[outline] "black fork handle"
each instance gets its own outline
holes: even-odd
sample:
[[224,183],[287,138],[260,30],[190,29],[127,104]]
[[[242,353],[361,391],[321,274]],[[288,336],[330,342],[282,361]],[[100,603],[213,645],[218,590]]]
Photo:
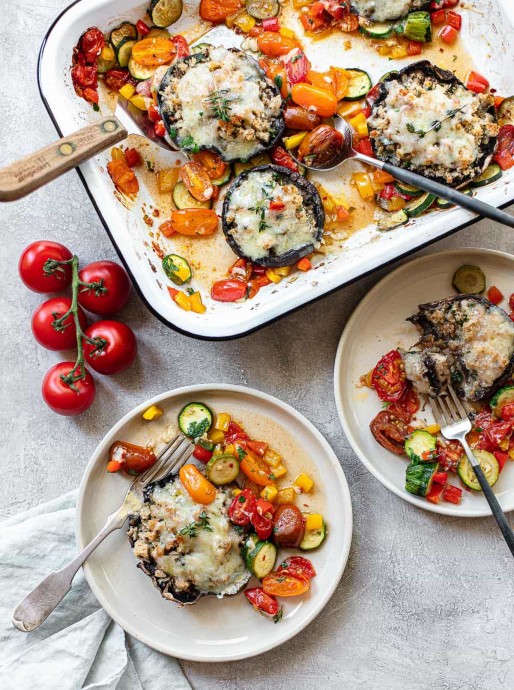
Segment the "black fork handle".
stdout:
[[478,465],[473,465],[473,469],[491,509],[494,517],[513,556],[514,556],[514,533],[508,522],[507,518],[498,501],[481,467]]

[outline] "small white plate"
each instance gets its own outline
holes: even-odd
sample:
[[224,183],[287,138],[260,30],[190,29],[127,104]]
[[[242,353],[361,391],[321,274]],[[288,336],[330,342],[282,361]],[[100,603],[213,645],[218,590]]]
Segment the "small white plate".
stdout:
[[[80,486],[77,511],[77,537],[79,548],[83,548],[100,530],[109,514],[119,507],[130,480],[120,475],[109,475],[106,471],[108,449],[114,440],[119,439],[139,443],[158,438],[170,422],[176,422],[178,411],[188,402],[200,399],[216,411],[226,411],[242,422],[251,435],[269,442],[284,458],[286,465],[295,458],[296,465],[313,474],[315,489],[312,500],[322,509],[330,531],[323,546],[309,555],[317,571],[309,593],[300,597],[284,599],[284,618],[277,625],[257,614],[241,594],[221,600],[211,596],[202,598],[197,605],[182,608],[162,598],[150,579],[138,569],[124,529],[111,534],[85,563],[85,574],[94,594],[107,613],[130,634],[159,651],[184,659],[209,662],[236,660],[263,653],[289,640],[311,622],[327,603],[337,586],[346,565],[352,537],[352,506],[346,479],[335,454],[322,436],[309,421],[291,407],[275,398],[252,389],[227,385],[216,384],[186,387],[165,393],[143,403],[120,420],[99,444],[87,467]],[[144,422],[142,414],[153,403],[164,409],[164,415],[156,422]],[[296,503],[302,508],[300,497]]]
[[[404,320],[415,313],[419,304],[444,298],[455,293],[451,283],[455,269],[464,264],[478,264],[485,273],[488,287],[495,284],[507,298],[499,305],[508,311],[507,297],[514,291],[514,256],[499,251],[480,249],[458,249],[423,256],[401,266],[377,283],[356,308],[343,331],[338,348],[335,365],[334,380],[336,402],[343,429],[353,449],[366,468],[386,487],[405,500],[423,509],[442,514],[463,517],[477,517],[492,514],[489,505],[481,493],[464,491],[461,504],[457,505],[442,501],[437,505],[404,490],[406,461],[385,449],[376,442],[369,429],[370,422],[383,405],[374,392],[358,385],[360,377],[374,367],[382,355],[399,346],[407,348],[413,345],[420,335],[415,326]],[[494,489],[504,511],[514,510],[514,463],[508,461]],[[426,409],[422,416],[428,420],[434,420]]]

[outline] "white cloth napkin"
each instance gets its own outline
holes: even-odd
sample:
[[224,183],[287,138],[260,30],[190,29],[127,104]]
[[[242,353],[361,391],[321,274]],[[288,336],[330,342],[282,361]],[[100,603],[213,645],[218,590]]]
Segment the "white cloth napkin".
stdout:
[[71,690],[99,688],[109,690],[188,690],[190,686],[176,660],[153,650],[127,634],[100,608],[88,585],[81,570],[77,573],[71,591],[40,628],[31,633],[23,633],[14,628],[10,622],[12,610],[37,583],[51,571],[59,569],[77,553],[74,531],[76,495],[75,491],[0,523],[0,689],[5,690]]

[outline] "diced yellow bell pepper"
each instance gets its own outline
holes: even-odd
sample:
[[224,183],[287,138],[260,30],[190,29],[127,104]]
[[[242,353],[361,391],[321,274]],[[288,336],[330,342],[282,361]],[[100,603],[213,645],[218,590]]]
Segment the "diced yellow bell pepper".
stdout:
[[441,428],[439,424],[433,423],[435,424],[428,425],[424,430],[433,435],[435,435],[439,433]]
[[297,148],[301,143],[307,134],[307,131],[302,131],[290,136],[284,138],[283,140],[286,150],[291,150]]
[[378,53],[383,56],[387,56],[391,55],[392,47],[386,43],[381,43],[377,48]]
[[294,487],[285,487],[278,490],[277,503],[278,505],[289,503],[294,503],[296,497],[296,493]]
[[183,310],[187,311],[191,311],[191,301],[189,296],[182,292],[178,292],[175,297],[174,300]]
[[294,485],[300,488],[304,493],[308,493],[312,490],[314,483],[313,479],[309,475],[305,473],[301,473],[294,481]]
[[401,45],[396,45],[398,46],[393,46],[390,53],[392,58],[394,59],[398,59],[402,58],[407,57],[408,53],[407,49],[405,46]]
[[240,494],[242,491],[243,490],[237,488],[233,490],[233,493],[234,497]]
[[244,12],[236,17],[234,24],[236,26],[240,29],[245,33],[248,33],[255,26],[256,22],[255,18],[248,14],[249,13]]
[[356,185],[360,195],[364,200],[369,200],[374,197],[374,193],[369,174],[365,172],[357,172],[353,174],[353,179]]
[[284,277],[289,276],[292,270],[292,266],[286,266],[282,267],[278,267],[274,269],[275,273],[276,273],[280,276]]
[[147,102],[143,96],[139,94],[136,94],[129,99],[131,104],[137,108],[145,111],[149,108],[147,106]]
[[100,54],[100,56],[104,61],[109,62],[115,59],[115,55],[114,51],[110,45],[106,44],[103,48]]
[[266,270],[266,275],[270,281],[271,280],[274,283],[280,283],[282,279],[282,276],[277,273],[274,269],[269,268],[267,269]]
[[500,449],[505,452],[506,451],[508,450],[510,444],[510,440],[509,438],[505,438],[498,444]]
[[160,193],[171,193],[175,186],[178,181],[179,175],[179,167],[173,167],[162,170],[157,173],[157,183],[158,189]]
[[346,118],[352,118],[354,117],[363,110],[364,103],[359,101],[354,102],[342,102],[340,106],[338,107],[337,112],[341,117]]
[[263,499],[272,503],[277,499],[278,493],[278,489],[274,484],[269,484],[261,491],[260,495]]
[[286,27],[280,27],[279,33],[284,36],[290,38],[295,39],[296,35],[294,31]]
[[234,444],[228,444],[224,447],[223,452],[223,454],[230,454],[236,456],[237,456],[237,452]]
[[118,147],[113,147],[111,150],[111,158],[113,161],[120,160],[126,162],[126,158],[124,153],[122,149]]
[[279,466],[273,467],[270,477],[272,479],[278,479],[286,474],[287,474],[287,470],[285,466],[281,464],[277,465]]
[[266,463],[273,468],[279,466],[282,460],[282,456],[276,453],[273,449],[269,448],[265,452],[263,458]]
[[354,128],[359,136],[363,138],[368,136],[369,132],[368,131],[367,121],[365,115],[361,112],[356,115],[349,120],[349,124]]
[[323,525],[323,518],[321,514],[313,513],[305,516],[305,530],[314,530],[321,529]]
[[218,430],[226,432],[231,421],[231,416],[227,413],[219,413],[216,418],[216,420],[214,428]]
[[135,88],[132,84],[128,83],[119,89],[119,93],[126,99],[128,100],[133,96],[135,92]]
[[163,410],[159,407],[155,405],[151,405],[143,414],[143,418],[148,421],[152,421],[152,420],[160,418],[163,414]]
[[191,310],[192,312],[202,314],[206,312],[206,308],[202,301],[201,292],[195,292],[190,295]]
[[214,428],[215,429],[211,429],[208,433],[208,439],[214,443],[216,444],[223,443],[225,436],[224,432]]

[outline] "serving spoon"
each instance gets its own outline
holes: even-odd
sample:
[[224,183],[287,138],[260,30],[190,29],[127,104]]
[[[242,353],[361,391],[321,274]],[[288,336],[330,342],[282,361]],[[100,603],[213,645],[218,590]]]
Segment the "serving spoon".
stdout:
[[450,202],[475,213],[514,228],[514,217],[497,208],[463,193],[457,190],[405,169],[360,153],[353,148],[353,138],[352,131],[348,123],[340,115],[335,116],[334,127],[344,137],[339,150],[334,151],[333,157],[329,161],[315,165],[313,160],[309,165],[304,160],[300,160],[290,152],[294,160],[300,165],[312,171],[327,171],[337,168],[347,160],[357,160],[391,174],[395,179],[441,197]]

